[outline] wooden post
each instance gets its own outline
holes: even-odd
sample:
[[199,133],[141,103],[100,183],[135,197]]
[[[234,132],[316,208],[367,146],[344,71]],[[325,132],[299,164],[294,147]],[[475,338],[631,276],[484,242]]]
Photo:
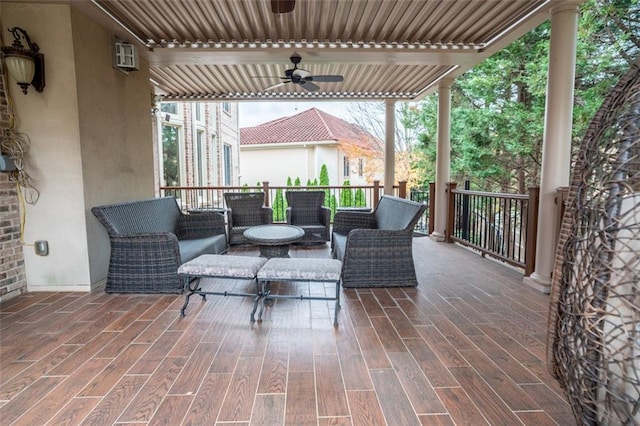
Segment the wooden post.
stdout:
[[449,243],[453,242],[451,238],[453,231],[455,223],[455,195],[453,192],[457,186],[457,182],[447,182],[446,185],[446,190],[448,203],[447,210],[447,222],[445,232],[445,241]]
[[538,210],[539,206],[539,193],[540,189],[539,186],[529,187],[529,196],[527,214],[527,229],[525,259],[525,270],[524,275],[527,276],[531,275],[535,270],[535,265],[537,245]]
[[263,181],[263,191],[265,195],[264,204],[267,207],[271,206],[270,205],[269,186],[269,182],[267,181]]
[[371,207],[375,208],[377,205],[379,201],[380,197],[380,181],[378,180],[374,180],[373,183],[373,206]]
[[402,198],[406,199],[407,197],[407,181],[400,181],[398,182],[399,188],[399,197]]
[[429,182],[429,203],[428,207],[429,211],[428,228],[428,233],[431,234],[434,232],[435,224],[435,182]]

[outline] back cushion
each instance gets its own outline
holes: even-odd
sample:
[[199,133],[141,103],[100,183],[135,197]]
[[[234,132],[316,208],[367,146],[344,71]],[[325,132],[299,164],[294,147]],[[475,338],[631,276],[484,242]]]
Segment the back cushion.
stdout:
[[393,197],[383,196],[380,201],[374,213],[376,220],[378,229],[385,230],[403,230],[409,227],[422,206],[417,203]]
[[167,232],[176,233],[176,226],[180,213],[175,199],[171,197],[163,198],[153,199],[103,206],[99,208],[106,219],[110,224],[117,234]]

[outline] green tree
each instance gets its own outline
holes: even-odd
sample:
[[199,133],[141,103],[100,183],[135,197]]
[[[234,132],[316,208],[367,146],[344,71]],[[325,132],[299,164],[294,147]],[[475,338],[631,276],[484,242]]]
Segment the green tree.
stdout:
[[362,188],[358,188],[355,192],[354,202],[354,206],[359,207],[365,207],[366,205],[366,199],[364,190]]
[[301,181],[299,177],[296,177],[295,181],[294,182],[294,186],[299,187],[301,186]]
[[[322,164],[320,172],[319,182],[319,186],[330,186],[328,170],[326,164]],[[325,206],[329,206],[330,200],[330,192],[329,188],[327,188],[323,191],[325,191],[325,197],[324,204]]]
[[[550,24],[548,21],[459,77],[452,87],[451,172],[453,181],[471,180],[476,189],[525,193],[528,186],[539,184],[539,172],[541,163],[549,47]],[[638,54],[637,37],[625,36],[632,29],[638,31],[638,0],[593,0],[584,5],[578,38],[574,110],[573,143],[577,146],[589,122],[609,89],[628,66],[629,51]],[[404,109],[403,125],[420,129],[418,138],[420,155],[416,157],[411,167],[421,171],[423,187],[434,179],[437,136],[437,95],[432,95],[413,107]]]
[[163,156],[163,163],[164,167],[163,174],[164,181],[166,186],[180,186],[180,162],[178,142],[178,129],[173,126],[162,126]]
[[329,202],[326,204],[325,205],[329,207],[331,210],[331,220],[333,220],[333,218],[335,215],[337,204],[335,195],[331,194],[329,198]]
[[[340,192],[340,206],[343,207],[348,207],[352,206],[353,202],[353,194],[352,189],[348,188],[342,188]],[[347,187],[351,185],[349,180],[345,180],[343,183],[343,187]]]
[[292,185],[292,181],[291,177],[287,177],[286,185],[287,187],[291,187]]
[[273,208],[273,222],[284,222],[286,219],[286,207],[282,188],[276,189],[275,197],[272,208]]

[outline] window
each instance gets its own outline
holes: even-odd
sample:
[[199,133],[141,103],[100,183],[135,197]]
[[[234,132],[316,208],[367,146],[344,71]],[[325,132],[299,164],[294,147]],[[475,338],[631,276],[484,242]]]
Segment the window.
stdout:
[[204,117],[203,110],[204,104],[200,103],[196,103],[194,104],[195,116],[195,120],[199,122],[200,122],[204,121]]
[[343,159],[343,176],[345,177],[349,177],[350,175],[350,169],[349,158],[346,156],[344,156]]
[[362,158],[361,157],[358,161],[358,176],[362,177],[364,174],[364,159]]
[[232,175],[231,171],[232,163],[232,150],[230,145],[225,144],[224,147],[224,166],[223,164],[224,170],[224,185],[228,186],[232,186]]
[[222,110],[229,115],[231,114],[231,107],[229,102],[222,102]]
[[178,127],[169,125],[163,125],[162,129],[163,167],[163,177],[165,186],[180,186],[181,179],[180,178],[181,171],[180,152],[180,133]]
[[196,134],[195,146],[194,147],[193,153],[194,173],[195,171],[194,180],[194,184],[197,186],[204,186],[207,184],[206,179],[206,156],[204,144],[204,131],[199,130]]

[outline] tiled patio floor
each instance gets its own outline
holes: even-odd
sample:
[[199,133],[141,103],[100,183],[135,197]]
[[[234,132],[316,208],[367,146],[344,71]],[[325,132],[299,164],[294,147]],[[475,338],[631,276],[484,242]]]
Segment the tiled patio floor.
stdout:
[[[253,303],[247,298],[224,297],[192,298],[185,318],[178,317],[183,295],[119,295],[102,293],[28,293],[2,304],[0,312],[0,417],[2,425],[73,424],[102,425],[118,424],[269,425],[482,425],[570,425],[576,423],[555,381],[547,373],[545,363],[546,316],[549,297],[521,285],[522,274],[460,247],[420,237],[414,239],[416,262],[420,285],[416,288],[342,290],[342,305],[337,329],[332,326],[333,302],[280,299],[266,309],[263,322],[251,324],[248,317]],[[333,292],[333,286],[303,283],[274,285],[275,290],[283,292]],[[293,248],[293,257],[328,257],[328,246]],[[228,280],[216,287],[249,288],[250,283]],[[257,249],[233,249],[236,254],[257,255]]]

